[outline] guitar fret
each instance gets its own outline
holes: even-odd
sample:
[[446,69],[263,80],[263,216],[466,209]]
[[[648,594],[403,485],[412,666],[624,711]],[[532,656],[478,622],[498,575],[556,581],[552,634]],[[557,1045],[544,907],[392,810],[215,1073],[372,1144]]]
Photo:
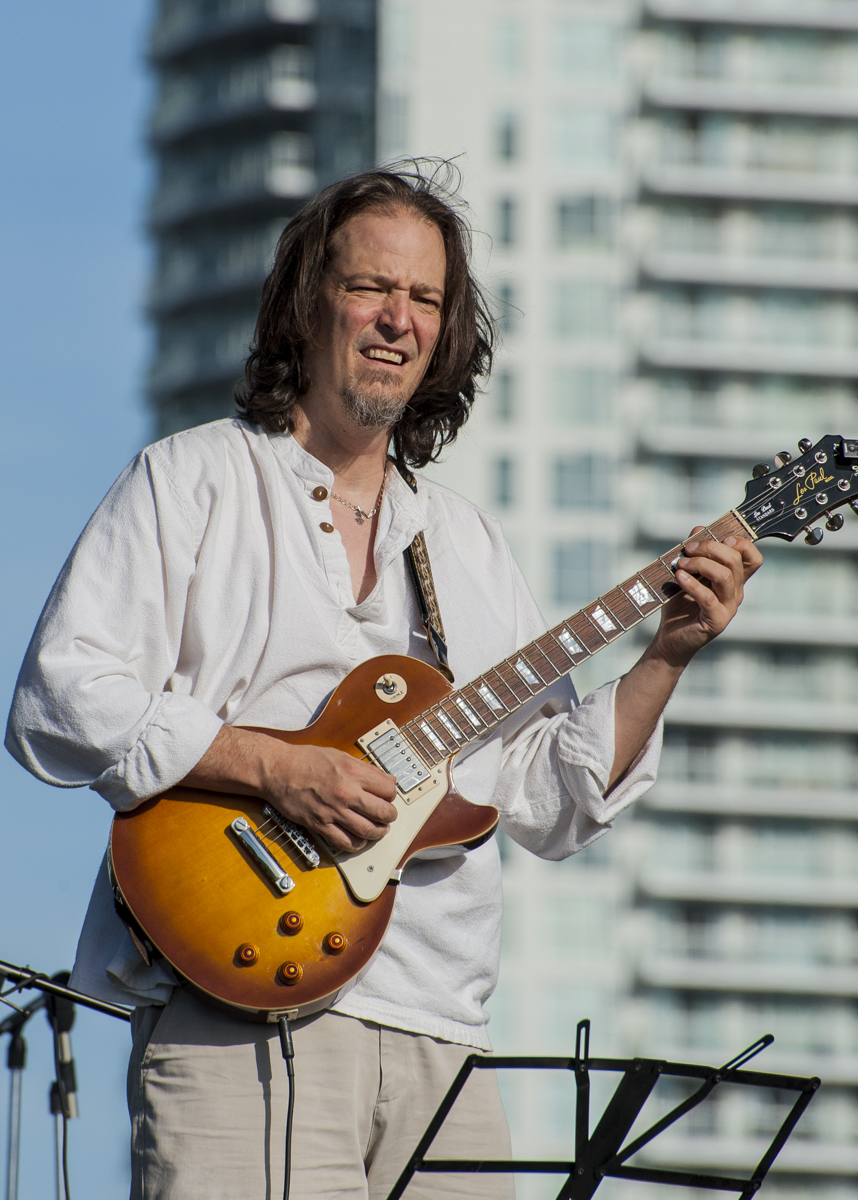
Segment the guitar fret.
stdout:
[[469,732],[468,728],[464,728],[458,724],[458,720],[459,714],[455,711],[455,707],[451,708],[446,706],[451,705],[451,700],[447,699],[437,706],[437,713],[439,718],[458,740],[466,740]]
[[515,698],[517,708],[533,694],[531,689],[514,670],[508,660],[504,661],[496,666],[495,671]]
[[512,665],[519,676],[527,686],[536,688],[540,690],[546,685],[546,681],[542,678],[536,669],[529,661],[524,652],[517,657]]
[[433,767],[440,761],[438,753],[419,728],[415,720],[405,725],[402,731],[406,737],[414,746],[429,767]]
[[479,732],[485,724],[473,708],[469,705],[460,692],[455,694],[452,700],[464,715],[472,727]]
[[431,725],[432,715],[427,712],[423,716],[419,723],[420,728],[429,740],[433,747],[444,755],[450,754],[456,745],[448,747],[442,730],[439,727]]
[[[679,590],[674,578],[675,561],[684,554],[684,543],[667,552],[571,616],[405,725],[403,731],[429,766],[436,766],[463,746],[492,729],[533,696],[541,693],[551,684],[656,611]],[[731,511],[694,535],[697,540],[721,540],[729,536],[746,536],[748,532],[736,512]]]
[[485,677],[479,683],[478,692],[497,719],[497,715],[511,711],[503,701],[489,685]]
[[[506,664],[502,663],[484,676],[485,680],[489,681],[489,686],[499,700],[509,712],[513,711],[520,706],[521,701],[514,690],[510,686],[501,674],[501,668]],[[512,707],[504,697],[504,692],[508,693],[512,700]]]
[[619,623],[624,630],[628,629],[640,619],[640,613],[620,586],[611,590],[603,599],[607,601],[610,606],[610,610],[616,617]]
[[486,726],[490,727],[496,723],[497,719],[489,705],[481,695],[475,683],[471,683],[462,689],[462,695],[466,697],[466,702],[472,706],[479,719],[483,721]]
[[623,628],[603,598],[599,601],[585,610],[586,616],[595,623],[601,633],[603,633],[607,640],[611,640],[623,632]]
[[544,635],[532,644],[531,651],[539,656],[540,664],[538,669],[539,673],[543,678],[546,685],[554,682],[557,678],[561,677],[562,673],[557,667],[552,660],[546,649],[541,644],[545,639],[546,635]]

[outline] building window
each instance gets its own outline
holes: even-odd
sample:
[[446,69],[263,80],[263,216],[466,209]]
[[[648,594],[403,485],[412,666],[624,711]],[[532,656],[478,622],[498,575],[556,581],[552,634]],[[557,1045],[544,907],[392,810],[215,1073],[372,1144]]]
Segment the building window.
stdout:
[[617,69],[617,31],[614,25],[603,22],[562,19],[555,24],[553,43],[556,69],[560,75],[576,81],[583,77],[593,78],[611,76]]
[[550,134],[553,161],[560,166],[583,167],[609,167],[615,162],[617,142],[617,122],[615,114],[608,110],[566,107],[557,110],[553,115]]
[[502,336],[508,336],[514,331],[515,325],[520,314],[515,303],[515,286],[511,283],[505,282],[498,285],[496,291],[497,302],[496,307],[497,311],[496,315],[498,329]]
[[607,197],[591,195],[566,198],[557,201],[555,212],[555,238],[559,247],[610,246],[614,244],[616,209],[614,202]]
[[524,43],[525,35],[522,21],[518,16],[503,17],[498,23],[495,32],[496,65],[499,73],[506,78],[514,77],[520,73],[524,58]]
[[596,598],[609,584],[613,557],[610,548],[599,542],[585,541],[568,541],[555,544],[552,551],[552,566],[551,595],[556,604],[571,607],[580,607]]
[[517,239],[517,203],[512,197],[501,197],[497,203],[497,218],[496,223],[498,244],[503,247],[508,248],[513,246]]
[[616,324],[616,290],[609,285],[598,281],[561,281],[556,286],[554,320],[555,331],[559,336],[575,340],[582,338],[598,340],[605,340],[614,336]]
[[561,509],[572,509],[609,508],[611,503],[611,483],[612,461],[602,455],[573,454],[557,457],[554,461],[552,471],[552,501],[555,507]]
[[492,378],[491,394],[493,402],[492,412],[495,419],[505,423],[511,422],[515,417],[515,398],[514,379],[511,371],[499,371]]
[[717,749],[713,734],[707,730],[692,730],[668,726],[665,731],[660,773],[663,779],[684,782],[715,782],[718,774]]
[[520,121],[517,115],[512,113],[505,113],[500,116],[497,125],[497,155],[503,161],[510,162],[518,158],[521,151],[520,139]]
[[572,368],[563,366],[553,369],[550,384],[550,392],[553,416],[556,423],[563,425],[584,425],[591,426],[609,424],[613,418],[617,376],[612,372],[591,368]]
[[515,462],[510,456],[504,455],[496,458],[492,466],[492,487],[493,501],[496,506],[502,508],[507,508],[513,505],[515,501]]

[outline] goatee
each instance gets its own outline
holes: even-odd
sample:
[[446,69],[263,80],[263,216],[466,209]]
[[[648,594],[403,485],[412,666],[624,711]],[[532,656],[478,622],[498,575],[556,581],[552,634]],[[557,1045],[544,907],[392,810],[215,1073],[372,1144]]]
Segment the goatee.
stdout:
[[362,381],[362,386],[351,386],[345,389],[342,394],[343,408],[354,424],[361,428],[385,428],[395,425],[407,405],[409,397],[388,391],[389,379],[385,374],[376,380]]

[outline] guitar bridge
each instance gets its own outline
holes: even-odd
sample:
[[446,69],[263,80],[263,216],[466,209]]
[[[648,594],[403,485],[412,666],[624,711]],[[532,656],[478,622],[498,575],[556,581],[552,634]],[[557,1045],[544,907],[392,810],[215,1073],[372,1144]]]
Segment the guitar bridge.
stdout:
[[278,828],[301,858],[308,869],[313,869],[319,866],[321,861],[320,856],[311,840],[302,828],[266,804],[264,814],[275,822]]

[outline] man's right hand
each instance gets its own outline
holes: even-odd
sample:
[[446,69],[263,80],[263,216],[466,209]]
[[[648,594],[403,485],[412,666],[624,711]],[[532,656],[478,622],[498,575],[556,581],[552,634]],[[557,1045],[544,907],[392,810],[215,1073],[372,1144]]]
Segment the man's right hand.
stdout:
[[360,849],[369,840],[379,840],[397,815],[393,802],[397,791],[394,778],[373,765],[333,748],[290,744],[264,734],[225,725],[194,769],[182,780],[183,785],[215,791],[259,796],[283,814],[323,838],[334,850],[351,851]]

